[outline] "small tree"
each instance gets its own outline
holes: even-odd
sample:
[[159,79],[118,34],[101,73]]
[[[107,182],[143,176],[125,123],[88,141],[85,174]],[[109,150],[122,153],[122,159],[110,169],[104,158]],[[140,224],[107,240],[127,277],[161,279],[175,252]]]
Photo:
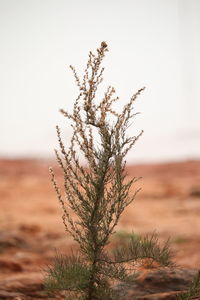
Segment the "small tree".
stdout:
[[[101,82],[104,69],[100,66],[108,48],[106,43],[102,42],[95,55],[90,51],[82,82],[79,78],[74,67],[70,66],[73,72],[79,90],[79,94],[74,104],[73,112],[69,113],[62,109],[61,113],[70,121],[73,130],[70,147],[66,150],[62,140],[60,130],[57,125],[57,135],[61,152],[55,151],[57,160],[63,173],[65,191],[63,196],[56,182],[53,170],[50,170],[54,187],[63,210],[63,222],[66,230],[80,246],[80,254],[68,256],[57,256],[52,266],[48,267],[48,275],[46,279],[46,286],[49,291],[66,290],[71,292],[72,299],[82,299],[86,300],[101,299],[117,299],[117,296],[111,286],[114,280],[127,281],[134,280],[133,271],[135,264],[146,258],[157,261],[162,266],[170,266],[170,254],[167,243],[163,247],[159,247],[155,235],[137,238],[133,235],[128,243],[122,247],[116,247],[112,252],[105,249],[123,211],[134,199],[139,190],[129,193],[131,186],[140,178],[134,178],[129,181],[126,180],[125,163],[125,156],[142,134],[142,131],[136,136],[127,136],[127,130],[131,119],[137,114],[133,112],[133,104],[144,88],[137,91],[119,113],[113,109],[113,104],[119,99],[115,96],[115,89],[109,85],[103,98],[98,104],[95,100],[98,87]],[[80,162],[79,153],[82,153],[87,163],[84,168]]]

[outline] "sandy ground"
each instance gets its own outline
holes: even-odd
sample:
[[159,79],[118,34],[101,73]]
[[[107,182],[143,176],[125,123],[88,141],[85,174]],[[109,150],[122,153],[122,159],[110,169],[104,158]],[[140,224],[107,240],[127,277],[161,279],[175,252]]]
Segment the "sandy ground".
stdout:
[[[61,217],[62,213],[50,180],[48,165],[54,165],[53,162],[30,160],[0,160],[0,267],[5,272],[0,272],[0,279],[11,276],[17,271],[26,272],[39,272],[51,259],[55,253],[55,248],[62,252],[67,253],[76,247],[73,241],[65,232]],[[142,176],[143,178],[136,184],[142,188],[134,203],[124,212],[117,229],[121,231],[133,231],[138,234],[144,234],[157,231],[161,242],[170,237],[171,247],[174,252],[174,260],[179,266],[190,268],[200,268],[200,161],[188,161],[175,163],[127,166],[128,176]]]

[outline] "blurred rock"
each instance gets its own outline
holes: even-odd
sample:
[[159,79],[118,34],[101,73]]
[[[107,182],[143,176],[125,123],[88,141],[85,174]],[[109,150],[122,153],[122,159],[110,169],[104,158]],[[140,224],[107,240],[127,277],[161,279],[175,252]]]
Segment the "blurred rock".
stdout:
[[0,281],[0,297],[3,299],[12,299],[17,296],[21,297],[25,297],[21,299],[30,299],[47,298],[47,296],[44,292],[43,279],[44,275],[42,273],[38,273],[34,272],[32,273],[28,272],[30,273],[25,273],[17,275],[10,276],[8,279],[4,279]]
[[14,247],[18,248],[22,248],[26,246],[27,244],[24,239],[19,236],[19,234],[15,234],[12,232],[0,232],[0,252],[4,251],[5,249]]
[[21,231],[26,233],[35,234],[41,232],[41,227],[39,225],[33,224],[20,224],[19,229]]
[[8,272],[6,271],[10,272],[8,271],[13,272],[22,272],[23,270],[22,266],[20,264],[13,261],[4,259],[0,259],[0,268],[1,272]]
[[19,300],[23,300],[25,299],[23,295],[19,293],[12,292],[8,292],[3,290],[0,290],[0,299],[8,299]]
[[125,295],[125,299],[128,300],[175,300],[177,294],[186,290],[190,284],[197,272],[197,269],[161,269],[154,271],[149,271],[147,270],[140,273],[135,282],[129,285],[124,283],[118,285],[114,288],[119,291],[119,295],[121,296]]
[[192,197],[200,198],[200,186],[193,186],[190,191],[189,195]]

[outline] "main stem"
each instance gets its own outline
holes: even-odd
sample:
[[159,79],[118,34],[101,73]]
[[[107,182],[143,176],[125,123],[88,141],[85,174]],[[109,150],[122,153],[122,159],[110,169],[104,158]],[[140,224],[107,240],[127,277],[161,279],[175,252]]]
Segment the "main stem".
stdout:
[[[96,276],[99,270],[99,259],[101,251],[104,246],[105,245],[99,244],[98,234],[97,227],[97,217],[99,213],[99,206],[102,195],[103,196],[104,192],[105,178],[107,171],[109,167],[109,160],[110,156],[108,156],[105,150],[103,157],[104,162],[100,162],[104,164],[103,171],[102,173],[102,166],[101,169],[102,174],[97,178],[96,186],[95,189],[96,199],[93,210],[91,216],[90,223],[91,225],[89,229],[92,240],[91,248],[92,254],[91,269],[91,273],[88,286],[88,294],[86,300],[92,300],[94,299],[95,289]],[[106,161],[105,159],[106,156]]]

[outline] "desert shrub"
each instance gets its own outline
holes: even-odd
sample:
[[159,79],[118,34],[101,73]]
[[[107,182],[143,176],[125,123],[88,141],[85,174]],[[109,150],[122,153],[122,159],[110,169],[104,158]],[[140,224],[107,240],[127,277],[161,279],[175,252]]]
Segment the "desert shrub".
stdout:
[[[147,258],[157,261],[161,266],[171,266],[171,255],[167,243],[160,248],[155,235],[144,237],[140,237],[132,235],[124,247],[117,246],[113,251],[108,251],[107,246],[123,211],[133,202],[139,190],[129,191],[139,178],[135,177],[128,181],[126,177],[126,165],[125,156],[135,144],[142,134],[142,130],[138,135],[128,136],[127,130],[133,117],[138,113],[133,113],[133,103],[145,88],[139,89],[130,99],[120,112],[116,111],[113,107],[115,103],[119,98],[115,96],[115,89],[109,85],[102,99],[98,103],[97,90],[102,81],[104,69],[101,65],[108,47],[106,43],[102,42],[96,53],[89,52],[89,56],[82,80],[78,76],[75,68],[71,66],[79,92],[71,113],[61,109],[61,113],[70,123],[73,129],[70,147],[66,149],[61,136],[60,128],[56,126],[60,151],[55,151],[58,163],[63,173],[64,183],[64,193],[62,193],[56,181],[54,173],[50,168],[53,184],[63,211],[63,222],[66,230],[79,245],[80,253],[76,255],[68,256],[61,255],[56,257],[54,262],[48,269],[46,281],[47,290],[54,291],[62,290],[71,292],[71,299],[82,299],[86,300],[101,299],[119,299],[111,287],[114,281],[129,281],[134,280],[135,263]],[[86,166],[81,165],[80,154],[85,158]]]

